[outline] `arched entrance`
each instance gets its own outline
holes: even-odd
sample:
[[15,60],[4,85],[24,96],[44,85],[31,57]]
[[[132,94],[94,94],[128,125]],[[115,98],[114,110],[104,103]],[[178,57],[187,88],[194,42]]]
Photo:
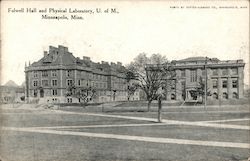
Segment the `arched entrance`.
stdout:
[[43,98],[44,96],[44,91],[41,87],[40,92],[40,97]]

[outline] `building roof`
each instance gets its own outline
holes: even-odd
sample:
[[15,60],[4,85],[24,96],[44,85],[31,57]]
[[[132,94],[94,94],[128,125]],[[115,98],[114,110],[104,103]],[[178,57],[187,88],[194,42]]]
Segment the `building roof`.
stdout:
[[60,45],[59,44],[58,48],[51,46],[49,48],[49,52],[45,51],[44,54],[43,58],[42,58],[38,61],[31,64],[28,68],[28,69],[32,69],[32,67],[47,66],[55,66],[59,65],[68,66],[73,66],[77,65],[83,67],[90,67],[95,71],[100,71],[108,72],[112,70],[113,71],[122,73],[127,71],[126,69],[120,62],[114,63],[113,62],[110,64],[107,62],[102,61],[101,63],[97,63],[92,61],[91,60],[89,57],[83,56],[82,60],[78,57],[74,57],[72,53],[68,52],[68,48]]
[[215,58],[207,58],[209,57],[205,58],[207,57],[198,56],[196,57],[189,57],[185,59],[178,60],[178,62],[188,62],[201,61],[205,61],[206,59],[212,61],[218,61],[216,62],[221,61],[219,59]]
[[[71,53],[67,52],[65,53],[50,53],[46,55],[38,61],[31,64],[31,66],[35,66],[52,65],[72,65],[77,63],[77,60]],[[79,63],[84,64],[85,64],[84,62],[80,61],[79,62]]]
[[9,80],[8,82],[4,84],[4,86],[13,87],[18,87],[18,86],[13,80]]

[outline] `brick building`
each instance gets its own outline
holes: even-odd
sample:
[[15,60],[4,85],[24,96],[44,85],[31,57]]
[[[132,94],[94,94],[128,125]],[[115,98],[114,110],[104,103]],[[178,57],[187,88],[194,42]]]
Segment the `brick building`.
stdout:
[[[57,47],[49,46],[49,51],[44,51],[44,56],[40,60],[29,65],[25,67],[25,77],[26,83],[25,94],[27,102],[52,103],[77,103],[81,102],[81,99],[70,96],[66,96],[67,88],[73,84],[77,87],[91,87],[96,89],[95,97],[89,99],[93,102],[100,102],[117,101],[128,100],[127,89],[128,84],[126,78],[127,69],[120,62],[114,63],[110,63],[102,61],[101,63],[95,63],[88,57],[83,56],[82,59],[74,57],[72,53],[68,51],[68,47],[60,46]],[[139,93],[137,90],[130,98],[130,100],[139,100]]]
[[[205,78],[207,77],[207,90],[211,93],[208,97],[209,100],[219,100],[236,99],[243,98],[244,84],[243,79],[244,81],[244,67],[245,63],[241,60],[231,60],[221,61],[216,58],[211,58],[213,59],[202,57],[192,57],[185,59],[172,61],[171,64],[176,74],[173,85],[167,92],[166,99],[169,100],[195,100],[201,98],[195,98],[191,96],[191,90],[193,90],[200,85],[200,82],[205,82]],[[204,69],[206,65],[206,70]]]

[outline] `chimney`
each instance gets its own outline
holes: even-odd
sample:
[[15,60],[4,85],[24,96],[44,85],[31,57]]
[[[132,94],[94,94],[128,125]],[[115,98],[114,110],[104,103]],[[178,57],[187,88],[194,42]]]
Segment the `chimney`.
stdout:
[[244,62],[243,59],[239,59],[238,58],[237,63],[243,63]]
[[83,55],[83,60],[88,61],[90,61],[90,57],[84,56]]
[[109,63],[105,61],[101,61],[101,64],[107,64]]
[[47,51],[44,51],[44,57],[46,57],[48,53]]
[[118,67],[119,66],[122,66],[122,63],[121,62],[117,62]]
[[61,45],[58,45],[58,48],[59,52],[65,53],[68,52],[68,48]]
[[58,52],[58,49],[57,48],[53,46],[49,46],[49,54],[55,54],[57,50]]

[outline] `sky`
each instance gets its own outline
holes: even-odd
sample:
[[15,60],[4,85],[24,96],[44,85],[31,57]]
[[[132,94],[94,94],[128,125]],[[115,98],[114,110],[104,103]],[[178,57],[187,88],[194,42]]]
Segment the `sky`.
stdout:
[[[158,53],[164,55],[170,60],[175,60],[182,59],[193,56],[202,56],[215,57],[221,60],[242,59],[246,62],[244,83],[249,85],[249,1],[211,1],[202,1],[149,1],[145,2],[141,1],[124,1],[120,2],[112,1],[28,1],[1,1],[1,84],[5,84],[8,80],[12,80],[21,85],[25,78],[24,69],[25,63],[37,61],[43,57],[43,51],[48,50],[50,45],[55,46],[61,45],[67,46],[74,56],[78,57],[89,56],[94,61],[122,62],[123,64],[127,64],[132,61],[139,53],[145,52],[149,56],[154,53]],[[83,17],[83,20],[71,20],[70,16],[75,14],[75,13],[23,13],[10,12],[10,10],[22,8],[36,8],[37,11],[45,8],[64,9],[93,10],[95,14],[83,13],[77,14]],[[69,20],[55,20],[41,19],[44,14],[52,16],[65,15],[69,17]],[[111,8],[116,8],[117,13],[110,13]],[[100,8],[103,13],[96,13],[96,8]],[[109,13],[104,13],[105,9],[109,9]],[[199,7],[211,7],[209,8],[197,8]]]

